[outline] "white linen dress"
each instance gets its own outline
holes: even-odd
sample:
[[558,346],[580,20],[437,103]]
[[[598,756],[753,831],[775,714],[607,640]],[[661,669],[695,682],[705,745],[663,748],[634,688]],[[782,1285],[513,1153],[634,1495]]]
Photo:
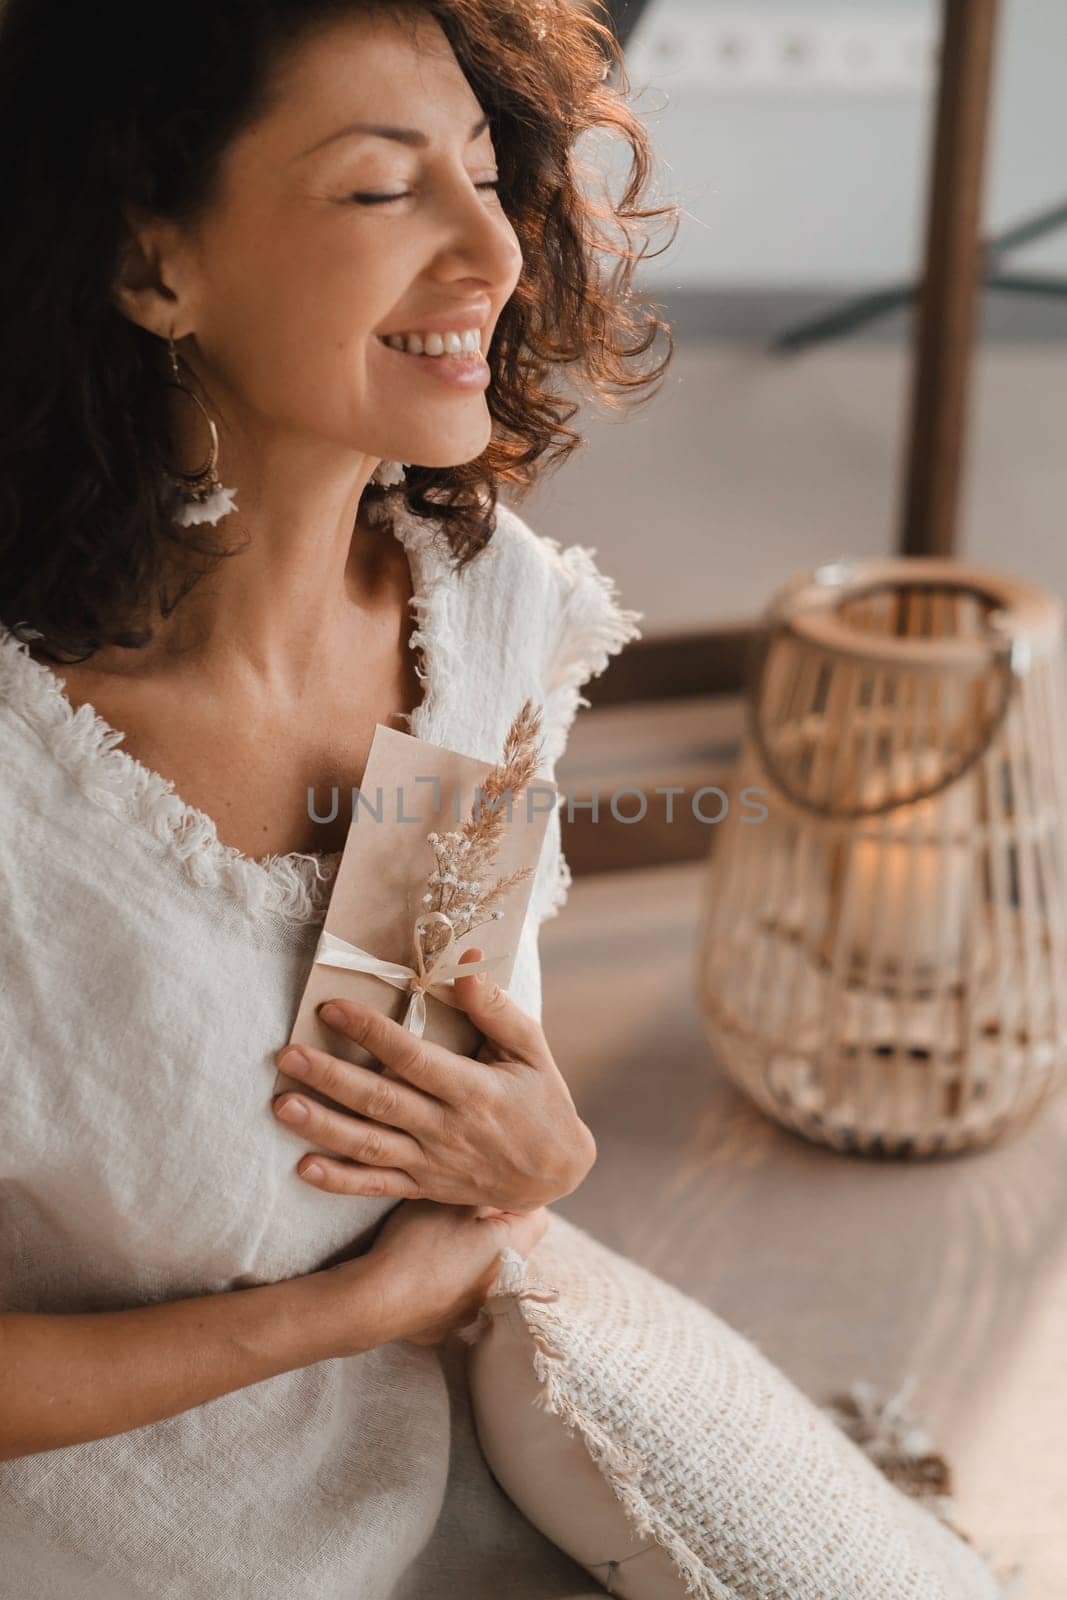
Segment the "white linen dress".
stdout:
[[[213,822],[120,748],[122,737],[85,705],[73,711],[60,677],[0,626],[0,1310],[50,1312],[117,1309],[278,1281],[311,1271],[373,1226],[396,1201],[321,1194],[294,1172],[306,1143],[270,1113],[275,1051],[287,1040],[323,920],[339,855],[249,858],[219,841]],[[510,1505],[489,1474],[472,1434],[460,1344],[425,1349],[399,1341],[352,1358],[327,1360],[240,1390],[153,1425],[0,1464],[0,1594],[26,1600],[502,1600],[572,1600],[596,1587]],[[559,546],[502,504],[493,542],[457,575],[434,526],[400,512],[382,534],[400,538],[410,559],[423,700],[408,723],[414,735],[490,762],[525,698],[544,705],[544,775],[553,776],[586,681],[639,630],[640,612],[622,611],[590,548]],[[510,989],[522,1009],[541,1017],[538,924],[562,906],[570,882],[556,812],[552,816]]]

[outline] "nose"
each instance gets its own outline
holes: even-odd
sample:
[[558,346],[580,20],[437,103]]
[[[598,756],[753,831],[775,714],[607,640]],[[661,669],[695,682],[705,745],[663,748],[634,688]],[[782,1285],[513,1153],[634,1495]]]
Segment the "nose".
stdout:
[[487,204],[483,191],[476,190],[468,177],[450,187],[446,205],[448,216],[447,237],[437,256],[437,274],[444,281],[453,282],[458,279],[475,278],[500,299],[506,299],[514,289],[521,273],[523,258],[518,238],[503,208],[494,200]]

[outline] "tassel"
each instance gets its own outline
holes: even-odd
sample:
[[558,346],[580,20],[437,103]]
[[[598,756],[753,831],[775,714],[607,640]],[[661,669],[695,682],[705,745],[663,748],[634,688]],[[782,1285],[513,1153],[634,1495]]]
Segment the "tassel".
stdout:
[[402,463],[382,460],[372,476],[372,481],[377,485],[384,487],[392,487],[404,482],[405,467]]
[[950,1498],[953,1492],[951,1469],[945,1457],[934,1449],[932,1441],[907,1412],[907,1402],[914,1385],[914,1379],[908,1379],[895,1395],[887,1398],[880,1395],[873,1385],[863,1380],[855,1381],[847,1393],[836,1397],[825,1409],[831,1418],[868,1456],[887,1478],[906,1493],[919,1498]]
[[224,516],[236,510],[235,490],[220,486],[203,499],[183,495],[182,503],[174,519],[178,525],[185,526],[202,523],[216,524]]
[[[821,1409],[866,1455],[899,1490],[919,1500],[948,1530],[973,1549],[977,1549],[975,1541],[956,1520],[951,1466],[905,1409],[915,1380],[910,1377],[892,1397],[883,1398],[871,1383],[858,1379],[846,1392]],[[1024,1600],[1025,1573],[1019,1565],[998,1568],[989,1554],[977,1551],[1001,1587],[1001,1600]]]

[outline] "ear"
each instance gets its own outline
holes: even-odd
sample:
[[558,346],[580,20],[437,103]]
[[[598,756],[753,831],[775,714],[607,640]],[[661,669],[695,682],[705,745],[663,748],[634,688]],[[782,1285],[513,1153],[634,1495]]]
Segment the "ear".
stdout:
[[112,286],[112,299],[117,309],[131,321],[162,339],[172,335],[176,340],[191,331],[192,323],[186,253],[182,246],[179,231],[173,223],[135,211],[128,211]]

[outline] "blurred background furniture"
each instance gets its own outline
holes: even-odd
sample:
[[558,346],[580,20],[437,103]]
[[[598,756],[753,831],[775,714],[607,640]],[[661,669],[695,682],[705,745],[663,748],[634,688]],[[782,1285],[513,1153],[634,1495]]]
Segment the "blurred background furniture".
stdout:
[[980,236],[994,36],[1000,0],[945,0],[937,116],[929,190],[926,252],[920,297],[900,546],[903,555],[951,556],[956,553],[958,512],[980,271]]
[[[731,806],[709,857],[700,944],[702,1008],[715,1059],[766,1113],[814,1141],[852,1152],[929,1156],[976,1148],[1018,1131],[1067,1080],[1067,925],[1067,772],[1060,733],[1067,720],[1063,605],[1053,593],[1012,576],[954,560],[899,558],[823,566],[782,587],[773,604]],[[743,802],[758,793],[762,815]]]
[[[958,514],[978,292],[982,274],[981,221],[994,46],[999,0],[940,0],[943,8],[935,129],[929,170],[925,256],[918,301],[908,447],[898,544],[900,555],[952,556],[956,551]],[[704,643],[697,669],[702,688],[736,693],[739,667],[743,670],[745,635],[732,629],[677,641],[678,656],[659,654],[659,670],[650,681],[642,657],[650,647],[639,642],[630,650],[629,682],[616,672],[610,698],[654,698],[661,672],[677,683],[680,673],[691,673],[701,637]],[[649,0],[607,0],[620,43],[625,48],[635,33]],[[780,341],[780,349],[797,348],[796,341]]]
[[[932,94],[921,289],[909,341],[907,396],[903,396],[902,474],[895,487],[896,547],[900,554],[942,556],[958,553],[972,380],[982,277],[988,251],[1028,240],[1056,223],[1058,207],[985,247],[980,236],[999,0],[930,0],[939,19],[940,45]],[[684,629],[651,625],[585,691],[596,715],[581,719],[565,780],[611,792],[612,751],[626,749],[629,774],[640,748],[640,774],[619,782],[715,783],[736,757],[741,723],[737,698],[746,680],[759,634],[758,610]],[[709,830],[684,818],[662,828],[647,818],[639,827],[590,817],[578,807],[565,826],[569,861],[575,873],[696,858],[707,850]],[[708,527],[706,560],[715,574],[736,587],[735,551],[758,563],[763,542],[768,567],[775,562],[774,539],[786,542],[786,529],[748,530],[740,547],[733,545],[728,524]],[[652,42],[658,56],[672,43],[667,29],[677,8],[654,0],[607,0],[621,42],[631,50],[664,19]],[[802,381],[779,364],[781,413],[774,443],[785,452],[807,419],[789,413],[787,394]],[[719,464],[717,428],[725,419],[709,410],[701,458],[714,475]],[[643,472],[642,447],[651,456],[649,425],[625,422],[637,451],[631,469],[635,479]],[[663,515],[691,525],[694,505],[670,506],[670,480],[665,478]],[[590,542],[584,523],[561,527],[559,515],[545,530]],[[673,382],[686,382],[686,328],[681,327]],[[723,368],[713,379],[722,387],[724,411],[734,379],[725,348]],[[825,554],[861,554],[866,528],[856,525],[857,545],[842,542]],[[610,572],[612,549],[599,527],[593,530],[600,558]],[[704,394],[689,393],[690,410],[699,418]],[[640,606],[644,597],[623,587],[623,601]],[[885,509],[868,506],[864,521],[881,520]],[[728,462],[734,445],[723,436],[721,461]],[[799,41],[805,8],[795,3]],[[655,130],[656,108],[640,102]],[[767,577],[767,591],[785,574],[780,569]],[[687,36],[680,30],[673,46],[680,53]],[[678,12],[679,28],[694,12]],[[677,589],[688,586],[680,565]],[[839,210],[849,205],[849,194],[840,194]],[[761,8],[756,0],[748,9],[756,19]],[[552,488],[540,497],[553,507]],[[669,556],[669,536],[660,547]]]

